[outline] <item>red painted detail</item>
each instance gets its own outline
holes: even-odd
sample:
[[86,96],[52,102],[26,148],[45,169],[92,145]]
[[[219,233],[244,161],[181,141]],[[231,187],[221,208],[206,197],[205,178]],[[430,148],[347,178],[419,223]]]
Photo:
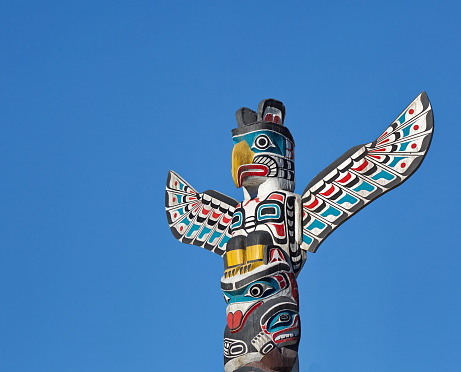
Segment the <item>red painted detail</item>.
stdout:
[[307,213],[303,211],[303,217],[304,219],[307,215]]
[[195,196],[189,196],[189,198],[188,196],[189,200],[197,200],[197,197]]
[[[238,328],[232,329],[229,325],[229,312],[227,316],[228,324],[229,327],[231,332],[233,333],[237,332],[242,328],[250,314],[260,306],[264,303],[262,302],[258,302],[251,307],[250,307],[244,315],[242,320],[240,321],[240,325],[236,327]],[[232,325],[235,326],[235,320],[233,320]],[[239,310],[235,312],[242,312]],[[231,317],[233,318],[236,316],[234,315]]]
[[267,199],[268,200],[277,200],[283,202],[284,200],[284,195],[282,194],[276,193],[274,193],[270,195]]
[[345,175],[342,179],[338,180],[336,181],[340,183],[345,183],[349,181],[352,177],[350,173],[348,171],[346,175],[346,177]]
[[182,231],[183,231],[184,227],[185,226],[180,226],[179,230]]
[[284,223],[280,224],[272,224],[274,227],[278,236],[280,237],[284,237],[285,235],[285,227]]
[[273,115],[269,113],[265,115],[264,119],[265,121],[269,121],[272,122],[273,120]]
[[411,146],[412,149],[415,149],[417,146],[417,144],[413,143]]
[[318,199],[314,197],[314,201],[311,204],[307,205],[305,204],[304,206],[309,209],[312,209],[316,207],[319,203]]
[[217,213],[213,211],[212,216],[211,215],[212,219],[217,219],[222,215],[219,213]]
[[411,110],[410,108],[409,113],[411,116],[414,112],[414,110],[412,109]]
[[331,185],[329,189],[325,192],[319,194],[329,197],[327,196],[329,196],[333,193],[335,189],[334,185]]
[[387,131],[383,133],[378,139],[378,140],[382,138],[383,137],[389,133]]
[[281,120],[279,116],[277,115],[275,115],[273,119],[273,122],[276,124],[280,124],[281,122]]
[[372,150],[369,152],[382,152],[387,150],[384,148],[382,149],[378,149]]
[[259,203],[259,198],[254,198],[256,199],[251,199],[243,203],[244,208],[245,207],[249,205],[249,204],[253,202],[255,203]]
[[195,191],[194,190],[190,190],[187,192],[194,194],[195,194]]
[[[297,340],[299,338],[299,315],[295,315],[295,318],[293,322],[293,326],[271,334],[272,338],[273,341],[277,344],[281,344],[285,343],[289,341]],[[281,334],[287,334],[291,333],[292,334],[296,334],[296,333],[293,331],[298,330],[297,335],[298,333],[298,336],[289,337],[281,338],[280,339],[276,341],[277,336]]]
[[384,144],[385,143],[389,141],[389,137],[388,139],[385,139],[385,140],[378,143],[378,145]]
[[261,164],[245,164],[247,165],[242,165],[239,167],[237,172],[239,187],[241,187],[244,179],[254,176],[261,176],[259,177],[267,176],[269,172],[269,168],[265,165]]
[[231,221],[231,218],[227,218],[226,216],[223,216],[222,222],[225,226],[226,225]]
[[173,218],[177,218],[178,214],[176,213],[174,213]]
[[191,208],[195,207],[198,203],[195,203],[191,205]]
[[172,200],[174,202],[178,201],[177,200],[176,197],[173,197]]
[[281,283],[280,281],[280,286],[281,290],[285,289],[287,286],[287,284],[285,280],[284,279]]
[[201,212],[202,214],[206,216],[207,215],[208,215],[211,210],[212,209],[207,209],[203,208]]
[[381,160],[381,156],[375,155],[368,154],[370,155],[368,156]]
[[420,129],[419,128],[419,125],[414,125],[413,129],[416,130]]
[[174,184],[174,186],[177,186],[178,185],[178,181],[175,181]]
[[276,249],[272,249],[270,252],[270,256],[269,263],[276,262],[284,262],[285,260],[282,252],[277,248]]
[[236,329],[240,326],[243,319],[243,315],[242,311],[238,310],[234,313],[230,312],[227,314],[227,322],[229,329],[234,330],[232,329]]
[[274,277],[278,282],[281,290],[285,289],[288,285],[288,284],[285,279],[282,275],[275,275]]
[[401,165],[401,168],[405,168],[406,167],[406,163],[401,163],[400,167]]
[[352,168],[352,169],[360,172],[361,171],[366,168],[368,164],[369,164],[367,160],[364,160],[363,163],[356,168]]
[[293,273],[289,273],[288,275],[292,289],[292,295],[296,302],[298,303],[299,301],[299,293],[297,285],[296,279]]

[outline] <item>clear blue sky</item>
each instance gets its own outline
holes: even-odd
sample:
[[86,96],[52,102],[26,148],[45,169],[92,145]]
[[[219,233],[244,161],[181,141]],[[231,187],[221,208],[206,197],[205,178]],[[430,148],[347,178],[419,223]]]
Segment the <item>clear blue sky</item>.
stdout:
[[174,169],[200,191],[215,189],[240,200],[242,191],[234,188],[230,173],[231,129],[235,127],[234,112],[241,106],[255,108],[261,99],[272,97],[283,101],[287,108],[286,122],[296,141],[297,192],[301,192],[316,174],[352,146],[374,140],[419,93],[426,89],[435,112],[435,135],[428,156],[417,173],[403,185],[373,203],[332,234],[315,254],[311,254],[299,279],[303,330],[300,353],[301,372],[356,372],[459,371],[461,363],[461,255],[459,234],[460,180],[457,144],[460,138],[461,34],[459,1],[233,1],[0,1],[0,372],[69,372],[222,371],[222,335],[225,324],[225,305],[218,287],[223,268],[221,258],[197,247],[184,245],[172,238],[164,214],[164,187],[168,169]]

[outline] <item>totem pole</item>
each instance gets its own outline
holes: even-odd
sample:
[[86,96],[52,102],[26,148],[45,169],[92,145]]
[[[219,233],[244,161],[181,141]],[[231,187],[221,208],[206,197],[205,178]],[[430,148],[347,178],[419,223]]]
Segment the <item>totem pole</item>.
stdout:
[[298,372],[298,348],[301,332],[296,279],[306,259],[306,251],[315,252],[326,237],[341,224],[369,203],[402,183],[415,172],[423,160],[430,144],[433,130],[433,113],[427,96],[423,91],[375,141],[352,148],[316,176],[305,189],[301,196],[294,193],[294,142],[289,130],[284,126],[285,108],[282,102],[272,99],[262,100],[256,112],[245,107],[236,112],[237,128],[233,129],[232,176],[237,188],[243,187],[244,201],[239,202],[214,190],[199,193],[176,173],[169,171],[166,190],[166,212],[169,225],[174,236],[184,243],[200,246],[220,255],[224,260],[224,273],[220,284],[227,306],[227,325],[224,332],[224,371],[229,372]]

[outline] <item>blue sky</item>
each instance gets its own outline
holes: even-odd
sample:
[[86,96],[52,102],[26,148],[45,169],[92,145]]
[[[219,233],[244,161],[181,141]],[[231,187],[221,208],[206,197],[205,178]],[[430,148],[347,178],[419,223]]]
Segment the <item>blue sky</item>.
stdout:
[[421,91],[427,91],[435,112],[435,132],[430,152],[418,172],[403,185],[370,205],[332,234],[315,254],[311,254],[299,278],[303,332],[300,350],[301,372],[372,371],[458,371],[460,363],[461,254],[458,234],[460,177],[456,143],[461,134],[459,119],[461,41],[460,4],[456,1],[283,1],[15,1],[0,1],[0,296],[0,370],[7,372],[222,371],[222,335],[225,324],[225,305],[218,287],[223,268],[221,258],[197,247],[180,244],[170,233],[164,213],[164,187],[168,170],[174,169],[199,191],[214,189],[240,200],[243,193],[234,187],[230,173],[231,129],[235,127],[234,113],[241,106],[256,108],[261,99],[272,97],[283,101],[287,108],[286,122],[296,141],[297,193],[321,170],[352,146],[374,140]]

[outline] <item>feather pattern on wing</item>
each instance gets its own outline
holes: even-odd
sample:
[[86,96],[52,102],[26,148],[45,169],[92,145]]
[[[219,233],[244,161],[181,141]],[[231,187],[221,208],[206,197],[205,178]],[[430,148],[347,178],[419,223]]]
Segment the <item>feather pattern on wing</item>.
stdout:
[[433,115],[431,106],[427,96],[424,91],[408,106],[377,140],[371,143],[352,148],[313,179],[304,191],[302,196],[303,230],[303,241],[301,248],[308,251],[315,252],[324,239],[341,224],[373,200],[401,184],[415,172],[423,160],[430,145],[433,131]]
[[209,250],[222,256],[225,252],[225,247],[227,242],[231,236],[229,232],[230,225],[235,208],[238,203],[236,200],[218,192],[213,190],[209,190],[202,193],[199,193],[181,177],[171,170],[168,176],[166,189],[165,200],[166,212],[169,225],[174,236],[179,240],[184,243],[200,246]]

